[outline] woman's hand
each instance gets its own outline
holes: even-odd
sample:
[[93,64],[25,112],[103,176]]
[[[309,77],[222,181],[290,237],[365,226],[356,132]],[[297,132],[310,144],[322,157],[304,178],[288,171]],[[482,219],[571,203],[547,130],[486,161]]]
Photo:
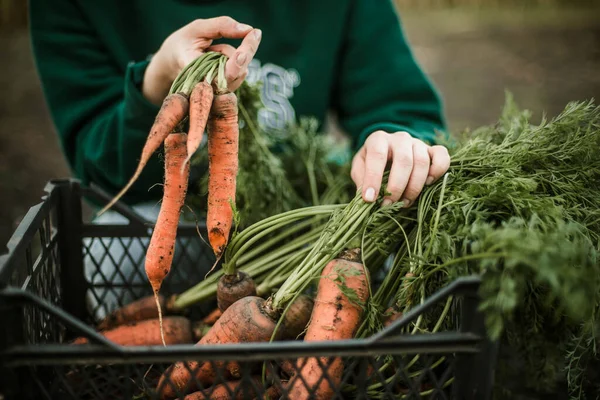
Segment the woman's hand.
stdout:
[[[172,83],[183,68],[188,64],[206,51],[218,51],[229,57],[225,69],[229,89],[233,91],[239,87],[247,75],[247,67],[257,51],[262,35],[261,31],[245,24],[240,23],[229,17],[223,17],[207,19],[197,19],[171,34],[163,43],[160,48],[154,55],[145,72],[142,88],[142,92],[147,99],[159,106],[167,95]],[[211,46],[213,40],[221,38],[236,39],[244,39],[237,49],[230,45],[222,44]]]
[[380,190],[386,165],[391,161],[391,165],[386,190],[390,195],[384,197],[383,204],[388,205],[399,200],[403,200],[406,208],[413,204],[425,185],[429,185],[441,177],[448,169],[450,165],[450,157],[446,148],[440,145],[430,146],[406,132],[398,132],[391,134],[381,131],[376,131],[367,138],[364,145],[355,156],[352,163],[351,176],[357,187],[361,189],[363,198],[367,202],[373,202]]

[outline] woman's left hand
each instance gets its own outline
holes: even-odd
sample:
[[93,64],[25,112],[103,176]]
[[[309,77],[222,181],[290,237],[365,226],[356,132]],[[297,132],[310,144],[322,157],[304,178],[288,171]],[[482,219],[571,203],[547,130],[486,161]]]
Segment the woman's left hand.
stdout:
[[388,205],[399,200],[406,202],[404,206],[408,207],[414,203],[425,185],[429,185],[439,179],[448,169],[450,165],[450,157],[448,151],[444,146],[438,145],[431,146],[405,132],[397,132],[392,134],[381,131],[376,131],[369,136],[363,146],[353,158],[351,172],[351,176],[357,187],[361,189],[363,198],[367,202],[374,202],[380,190],[385,169],[391,160],[391,164],[386,191],[392,194],[384,196],[383,205]]

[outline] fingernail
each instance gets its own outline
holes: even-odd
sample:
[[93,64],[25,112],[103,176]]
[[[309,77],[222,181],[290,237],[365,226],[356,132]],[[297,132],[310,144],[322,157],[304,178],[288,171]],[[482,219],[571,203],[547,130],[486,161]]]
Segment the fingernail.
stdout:
[[254,32],[254,33],[256,40],[260,40],[262,35],[262,31],[260,29],[256,29]]
[[365,193],[365,199],[367,202],[371,202],[375,200],[375,190],[372,188],[368,188],[366,192]]
[[431,185],[433,182],[434,178],[431,176],[429,176],[426,180],[426,185]]
[[403,206],[404,208],[408,208],[412,205],[412,201],[407,199],[404,199],[402,200],[404,205]]
[[252,27],[246,24],[238,24],[237,26],[237,30],[240,31],[246,31],[252,28]]
[[384,199],[382,203],[383,206],[388,206],[392,204],[392,200],[390,199]]
[[241,53],[237,55],[236,62],[239,67],[243,66],[247,58],[247,54],[245,53]]

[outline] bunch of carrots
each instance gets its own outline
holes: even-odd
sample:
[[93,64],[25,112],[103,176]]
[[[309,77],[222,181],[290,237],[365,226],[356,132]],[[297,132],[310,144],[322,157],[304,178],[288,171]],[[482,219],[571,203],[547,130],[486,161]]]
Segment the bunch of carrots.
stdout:
[[[235,220],[235,200],[239,144],[238,106],[236,94],[228,90],[224,74],[226,55],[209,51],[185,68],[174,82],[157,115],[142,152],[138,167],[128,183],[99,213],[103,213],[115,204],[138,178],[152,155],[164,144],[165,166],[162,204],[145,258],[145,270],[154,294],[115,310],[96,326],[103,336],[120,345],[133,346],[188,344],[205,345],[264,342],[300,339],[306,341],[340,340],[353,338],[360,328],[371,295],[369,272],[364,261],[380,258],[372,243],[364,246],[358,239],[375,206],[364,203],[358,194],[349,204],[295,210],[260,221],[236,237],[233,248],[228,247]],[[186,198],[191,158],[198,149],[206,129],[209,170],[207,225],[209,242],[218,262],[225,254],[227,259],[219,280],[211,283],[216,292],[217,308],[200,322],[176,314],[199,299],[181,304],[179,295],[167,298],[160,294],[162,283],[171,270],[180,215]],[[212,399],[217,392],[230,390],[240,384],[241,367],[237,362],[177,362],[165,370],[155,388],[164,400],[187,395],[186,399],[207,398],[207,387],[211,387]],[[290,231],[282,236],[287,239],[304,224],[320,225],[321,229],[314,230],[301,253],[273,270],[274,278],[269,288],[283,284],[272,296],[266,289],[259,293],[251,274],[240,270],[238,263],[259,239],[281,227]],[[329,399],[338,389],[344,368],[341,358],[310,357],[282,367],[285,372],[285,387],[272,385],[267,391],[273,396],[284,394],[291,399]],[[314,296],[306,295],[306,289],[319,277]],[[85,338],[76,338],[73,345],[88,343]],[[219,375],[224,375],[228,383],[219,383]],[[263,244],[277,243],[276,237]],[[295,227],[289,227],[309,217]]]
[[[163,145],[165,154],[163,196],[159,214],[151,238],[145,261],[145,270],[153,291],[158,317],[161,322],[163,308],[159,296],[161,286],[171,269],[175,248],[178,224],[187,193],[191,158],[199,148],[205,131],[207,131],[209,163],[209,187],[207,217],[208,238],[218,263],[228,244],[234,219],[239,143],[238,104],[236,94],[228,90],[224,69],[227,57],[219,52],[206,52],[184,68],[173,83],[168,95],[164,100],[152,126],[142,152],[136,171],[125,186],[98,214],[102,214],[116,203],[138,179],[153,154]],[[234,271],[222,277],[219,283],[219,308],[223,311],[239,298],[256,293],[254,282],[243,272]],[[160,330],[163,336],[162,322]]]

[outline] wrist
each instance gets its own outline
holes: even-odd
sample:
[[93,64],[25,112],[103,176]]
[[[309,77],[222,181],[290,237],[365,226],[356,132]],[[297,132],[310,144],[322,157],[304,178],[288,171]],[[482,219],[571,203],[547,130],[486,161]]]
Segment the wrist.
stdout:
[[159,51],[152,56],[144,74],[142,85],[142,94],[147,100],[156,105],[160,105],[168,94],[172,83],[174,79],[169,71],[168,64],[165,62],[161,52]]

